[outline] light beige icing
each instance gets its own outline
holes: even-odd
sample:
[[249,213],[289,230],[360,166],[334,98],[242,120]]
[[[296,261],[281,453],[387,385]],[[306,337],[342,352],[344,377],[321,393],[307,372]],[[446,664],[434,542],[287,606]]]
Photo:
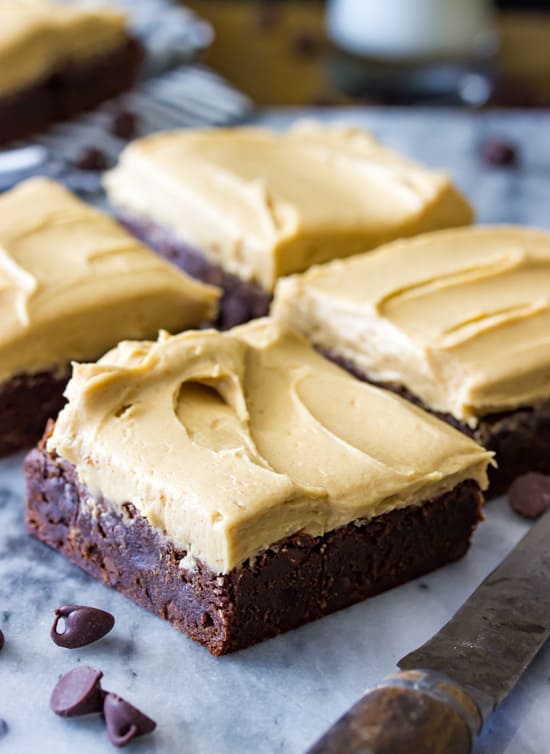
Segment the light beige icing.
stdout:
[[108,216],[86,205],[57,183],[46,179],[32,179],[0,197],[0,381],[19,373],[67,366],[70,360],[96,359],[123,338],[155,337],[161,327],[175,332],[211,319],[216,311],[217,289],[200,284],[163,261],[136,240]]
[[267,318],[224,333],[205,331],[160,338],[157,343],[122,343],[95,364],[76,365],[66,393],[70,402],[61,413],[48,447],[77,466],[77,475],[95,497],[101,494],[116,505],[130,500],[151,523],[216,571],[227,571],[286,536],[302,530],[315,536],[358,519],[366,519],[396,508],[413,505],[446,491],[465,479],[474,479],[486,487],[486,468],[491,456],[466,436],[392,394],[360,382],[318,355],[299,334]]
[[271,291],[277,278],[332,259],[357,254],[389,240],[439,228],[469,224],[473,218],[471,208],[445,175],[430,171],[385,148],[369,134],[353,128],[301,124],[281,134],[253,128],[167,132],[133,142],[123,153],[119,165],[106,176],[106,187],[112,202],[125,212],[168,228],[180,239],[200,249],[213,260],[244,279],[258,282]]
[[313,269],[306,274],[280,282],[272,311],[276,317],[292,323],[318,345],[350,359],[377,381],[395,381],[407,387],[429,406],[475,426],[481,415],[534,404],[550,397],[550,233],[516,227],[483,227],[435,233],[389,245],[371,254]]
[[126,37],[126,17],[113,9],[59,5],[49,0],[0,0],[0,96],[9,95],[40,81],[64,65],[82,61],[112,50],[122,44]]

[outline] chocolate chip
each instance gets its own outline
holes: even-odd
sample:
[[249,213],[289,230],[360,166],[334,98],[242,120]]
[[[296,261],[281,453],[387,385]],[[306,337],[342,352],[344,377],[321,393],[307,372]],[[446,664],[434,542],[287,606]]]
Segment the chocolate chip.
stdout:
[[5,638],[3,633],[0,629],[0,652],[3,648],[5,643]]
[[117,747],[123,747],[136,737],[150,733],[157,727],[155,722],[119,696],[113,693],[109,693],[105,696],[103,711],[110,741]]
[[100,150],[94,147],[88,147],[80,152],[74,161],[74,165],[81,170],[94,172],[95,171],[99,172],[108,168],[108,161],[106,155]]
[[[92,607],[73,605],[67,605],[56,609],[55,613],[56,617],[52,626],[50,634],[53,641],[59,646],[70,649],[82,647],[98,640],[104,636],[113,628],[115,621],[114,617],[108,612]],[[62,617],[66,621],[63,633],[58,633],[58,625]]]
[[483,144],[482,151],[483,158],[485,162],[492,165],[509,167],[517,164],[518,160],[518,156],[516,148],[512,143],[498,139],[492,139],[487,141]]
[[120,111],[114,115],[112,122],[111,129],[114,134],[120,138],[126,140],[132,140],[137,134],[138,120],[136,115],[129,111]]
[[61,677],[58,681],[50,697],[50,708],[56,714],[63,717],[71,717],[100,712],[102,711],[105,693],[101,688],[100,681],[104,673],[88,666],[78,666]]
[[508,492],[508,497],[510,505],[515,512],[526,518],[533,519],[537,518],[550,508],[550,477],[536,472],[528,472],[514,480]]

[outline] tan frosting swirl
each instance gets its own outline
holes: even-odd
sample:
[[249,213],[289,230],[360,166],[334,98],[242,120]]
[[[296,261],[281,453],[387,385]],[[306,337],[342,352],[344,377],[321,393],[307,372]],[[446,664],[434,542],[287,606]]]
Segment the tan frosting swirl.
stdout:
[[96,358],[124,338],[153,337],[162,328],[177,331],[212,319],[215,315],[218,289],[200,284],[161,260],[108,216],[86,205],[57,183],[42,178],[30,180],[0,197],[0,310],[2,325],[0,332],[0,381],[19,373],[67,367],[70,361]]
[[517,227],[480,227],[428,234],[412,240],[394,243],[370,254],[311,270],[306,274],[280,282],[273,307],[273,316],[291,322],[316,344],[352,360],[375,380],[400,382],[431,407],[476,426],[479,416],[532,404],[550,398],[550,233]]
[[467,437],[392,394],[360,382],[318,355],[299,334],[267,318],[224,333],[212,331],[190,332],[172,337],[163,336],[155,343],[124,342],[95,364],[76,365],[66,393],[70,401],[59,417],[48,447],[76,465],[78,476],[94,496],[102,495],[116,505],[130,500],[151,523],[216,571],[227,571],[286,536],[302,530],[315,536],[358,519],[367,519],[395,508],[418,504],[471,478],[486,486],[486,468],[491,456]]
[[356,129],[303,123],[281,134],[255,128],[224,129],[162,133],[133,142],[123,153],[119,165],[106,176],[106,187],[112,202],[123,211],[163,226],[239,276],[259,283],[271,291],[277,278],[338,257],[350,256],[391,240],[429,230],[467,224],[472,220],[472,209],[446,176],[429,170],[384,147],[369,134]]
[[12,94],[41,80],[62,66],[110,51],[124,42],[126,35],[126,17],[113,9],[62,5],[46,0],[1,0],[0,5],[0,96]]

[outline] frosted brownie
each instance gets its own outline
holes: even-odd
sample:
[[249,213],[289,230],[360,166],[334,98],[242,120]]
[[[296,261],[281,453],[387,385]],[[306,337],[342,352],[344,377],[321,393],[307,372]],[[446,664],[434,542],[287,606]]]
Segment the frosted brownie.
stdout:
[[2,322],[0,333],[0,456],[35,443],[43,432],[47,419],[56,415],[63,403],[62,393],[69,377],[71,360],[94,360],[125,338],[156,337],[160,327],[175,332],[216,317],[217,290],[192,279],[159,258],[110,218],[83,203],[60,185],[45,179],[32,179],[0,197],[0,314]]
[[126,17],[115,10],[104,7],[93,8],[76,5],[61,5],[49,0],[6,0],[0,3],[0,144],[23,137],[44,128],[54,121],[70,117],[130,87],[136,78],[142,55],[139,45],[128,35]]
[[106,176],[106,190],[128,227],[164,256],[199,278],[220,286],[226,291],[221,304],[221,326],[226,327],[266,314],[275,283],[279,277],[304,270],[315,264],[365,251],[387,241],[433,229],[470,224],[473,211],[446,175],[431,171],[384,147],[369,134],[356,129],[302,123],[281,134],[255,128],[166,132],[133,142],[123,153],[118,166]]
[[375,253],[318,268],[280,283],[272,312],[279,319],[293,323],[313,344],[367,380],[393,388],[456,426],[496,453],[498,467],[490,470],[492,496],[504,491],[515,477],[529,470],[550,473],[550,234],[518,227],[483,227],[435,233],[386,246]]
[[213,331],[190,332],[148,343],[124,342],[95,364],[76,365],[67,390],[68,403],[40,445],[26,458],[28,530],[93,575],[166,619],[217,655],[245,647],[392,587],[464,555],[478,520],[490,455],[470,439],[394,394],[362,383],[315,352],[299,334],[270,320],[260,320],[224,333]]

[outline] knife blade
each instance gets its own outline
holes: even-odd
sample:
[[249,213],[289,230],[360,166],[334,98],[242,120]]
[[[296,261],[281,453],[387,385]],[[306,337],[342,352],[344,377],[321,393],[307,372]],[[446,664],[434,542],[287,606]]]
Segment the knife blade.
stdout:
[[368,692],[310,749],[308,754],[470,754],[476,738],[489,717],[512,690],[523,673],[550,635],[550,509],[531,529],[505,559],[483,582],[446,625],[421,647],[402,658],[398,663],[401,672],[389,677]]

